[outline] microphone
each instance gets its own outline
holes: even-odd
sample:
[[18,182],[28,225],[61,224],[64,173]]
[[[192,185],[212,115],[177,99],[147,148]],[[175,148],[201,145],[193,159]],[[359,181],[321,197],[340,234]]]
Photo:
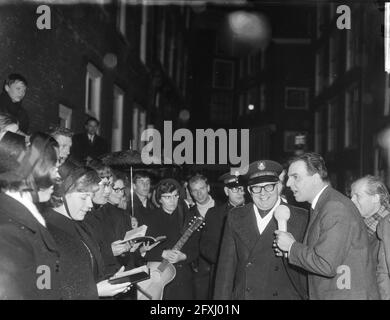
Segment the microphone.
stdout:
[[287,221],[289,220],[290,216],[290,209],[286,206],[284,205],[280,205],[275,209],[274,216],[277,221],[278,225],[278,230],[282,231],[287,232]]
[[[287,206],[283,205],[279,205],[275,210],[274,212],[274,216],[277,221],[278,225],[278,230],[282,231],[287,232],[287,221],[289,220],[290,216],[290,210]],[[287,253],[284,253],[284,257],[287,257]]]

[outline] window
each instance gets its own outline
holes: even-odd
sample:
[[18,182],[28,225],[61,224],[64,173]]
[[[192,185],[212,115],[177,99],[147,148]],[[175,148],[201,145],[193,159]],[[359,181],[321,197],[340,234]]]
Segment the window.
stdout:
[[317,51],[316,55],[315,70],[315,93],[317,96],[320,92],[321,88],[320,69],[320,55]]
[[384,102],[385,100],[384,111],[384,116],[389,116],[390,114],[390,75],[389,73],[385,73],[385,97]]
[[247,107],[250,105],[252,105],[251,109],[248,108],[249,111],[252,111],[258,108],[259,99],[258,97],[258,93],[259,93],[256,87],[253,87],[248,90]]
[[[284,152],[292,152],[296,151],[298,143],[302,143],[306,144],[304,136],[305,137],[307,136],[307,132],[293,131],[285,131],[284,134]],[[298,139],[296,138],[299,137]]]
[[66,128],[71,129],[72,111],[73,110],[61,104],[59,106],[59,112],[60,126]]
[[265,68],[265,57],[266,59],[265,53],[265,49],[262,49],[260,54],[261,56],[260,55],[261,66],[261,70],[264,70]]
[[165,51],[166,33],[166,11],[164,10],[163,9],[161,14],[162,16],[161,20],[160,33],[160,43],[159,47],[160,51],[159,54],[159,58],[162,66],[163,64],[164,66]]
[[285,108],[288,109],[297,109],[306,110],[308,107],[308,88],[289,87],[285,87]]
[[328,111],[327,132],[327,150],[328,152],[335,151],[336,147],[337,137],[337,128],[336,130],[337,125],[336,120],[337,122],[337,110],[336,108],[337,106],[335,102],[332,102],[328,104]]
[[241,79],[244,75],[245,77],[245,70],[246,72],[245,63],[245,59],[243,56],[241,59],[240,57],[239,64],[239,76]]
[[133,135],[132,144],[132,149],[135,150],[140,151],[139,146],[140,139],[141,137],[139,134],[138,127],[139,129],[139,105],[135,103],[134,105],[133,112],[133,118],[132,116],[133,124],[133,132],[132,137]]
[[357,131],[358,112],[359,102],[359,91],[356,87],[347,91],[345,98],[346,99],[345,106],[345,117],[344,148],[353,148],[357,147],[358,134]]
[[337,32],[332,35],[330,39],[329,50],[329,60],[330,58],[329,65],[329,86],[333,83],[337,76],[338,70],[338,65],[340,54],[340,47],[339,42],[340,38],[340,34],[341,33]]
[[215,59],[214,61],[213,68],[213,86],[214,88],[223,89],[233,89],[234,83],[234,65],[233,61],[223,60],[219,59]]
[[245,111],[246,104],[245,97],[246,97],[245,93],[241,93],[239,97],[239,116],[240,116],[244,115]]
[[250,53],[248,57],[247,72],[248,75],[253,75],[257,73],[258,65],[258,56],[254,53]]
[[111,144],[113,152],[122,150],[122,143],[123,121],[123,113],[124,95],[123,91],[118,87],[114,85],[114,98],[113,105],[112,138],[112,142]]
[[321,111],[317,111],[316,113],[315,111],[315,142],[314,140],[315,146],[315,152],[320,153],[322,153],[322,113]]
[[[146,128],[146,112],[147,111],[143,110],[139,112],[139,136],[140,138],[143,132]],[[147,142],[143,141],[139,141],[139,150],[140,150],[145,146]]]
[[132,149],[135,150],[141,151],[141,150],[146,143],[141,141],[141,136],[143,132],[146,128],[146,113],[143,109],[138,103],[134,103],[133,114],[133,132]]
[[101,84],[102,74],[95,66],[88,62],[86,76],[86,84],[85,107],[85,112],[90,115],[100,120],[100,105],[101,101],[100,97],[101,93]]
[[148,12],[148,6],[144,5],[142,7],[142,16],[140,32],[140,58],[143,63],[146,64],[147,46],[147,40]]
[[125,37],[126,35],[126,4],[125,0],[118,0],[117,15],[117,28],[121,34]]
[[265,89],[265,85],[263,84],[261,84],[260,89],[260,111],[262,112],[266,111],[266,102]]
[[225,125],[231,124],[232,118],[232,104],[233,98],[232,94],[224,92],[214,92],[211,97],[210,108],[210,120],[215,123],[222,124],[227,124]]

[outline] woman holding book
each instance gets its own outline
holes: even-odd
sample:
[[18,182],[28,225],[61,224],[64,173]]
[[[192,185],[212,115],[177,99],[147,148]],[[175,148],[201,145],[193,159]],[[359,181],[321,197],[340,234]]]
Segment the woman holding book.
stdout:
[[57,196],[57,201],[53,203],[53,207],[46,210],[44,214],[48,225],[49,230],[57,243],[60,254],[61,270],[61,290],[64,299],[96,299],[100,297],[111,297],[123,292],[129,290],[130,283],[116,284],[110,284],[107,279],[110,275],[106,272],[99,246],[90,235],[90,230],[79,223],[92,208],[92,199],[95,193],[99,188],[100,179],[94,170],[86,167],[78,167],[68,162],[61,166],[60,173],[63,180],[55,192]]
[[150,215],[145,216],[144,224],[148,226],[146,235],[154,237],[163,236],[167,236],[167,240],[156,246],[146,253],[145,257],[147,261],[161,261],[166,260],[175,266],[176,272],[176,276],[170,283],[165,286],[163,300],[189,300],[193,299],[192,288],[193,275],[191,266],[191,262],[195,260],[199,251],[198,244],[199,239],[197,233],[192,235],[180,250],[174,249],[175,245],[184,233],[189,224],[190,217],[180,204],[182,204],[180,197],[180,185],[175,179],[164,179],[157,185],[156,192],[156,199],[161,207],[154,209]]

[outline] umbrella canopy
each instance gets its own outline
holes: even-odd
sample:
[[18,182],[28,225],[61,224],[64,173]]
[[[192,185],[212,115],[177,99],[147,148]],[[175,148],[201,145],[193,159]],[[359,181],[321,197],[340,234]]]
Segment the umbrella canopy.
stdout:
[[[158,167],[179,166],[175,164],[168,164],[162,163],[161,159],[156,157],[151,157],[154,163],[150,164],[145,164],[142,160],[141,153],[135,150],[125,150],[116,152],[108,153],[101,156],[99,158],[104,164],[110,166],[124,168],[128,168],[130,167],[137,168]],[[167,162],[169,161],[164,161]]]

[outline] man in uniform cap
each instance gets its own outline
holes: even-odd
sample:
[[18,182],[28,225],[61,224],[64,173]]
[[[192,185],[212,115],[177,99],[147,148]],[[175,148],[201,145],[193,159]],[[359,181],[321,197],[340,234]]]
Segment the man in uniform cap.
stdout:
[[237,174],[232,176],[229,171],[218,179],[224,183],[224,191],[228,199],[224,204],[212,208],[207,212],[205,220],[205,226],[202,233],[200,241],[200,254],[211,264],[210,289],[210,295],[209,297],[211,300],[214,287],[216,266],[225,223],[228,212],[233,208],[243,206],[245,201],[245,196],[244,185],[241,177]]
[[276,208],[282,204],[290,208],[291,216],[287,224],[287,229],[299,239],[303,239],[308,217],[306,210],[289,205],[280,198],[280,193],[282,189],[282,183],[279,178],[284,168],[278,163],[270,160],[261,160],[250,164],[246,175],[248,190],[253,202],[241,207],[233,209],[228,213],[218,262],[214,299],[221,299],[246,300],[277,299],[291,300],[306,299],[305,276],[300,270],[292,267],[281,257],[275,256],[273,248],[274,232],[278,227],[277,222],[273,215]]

